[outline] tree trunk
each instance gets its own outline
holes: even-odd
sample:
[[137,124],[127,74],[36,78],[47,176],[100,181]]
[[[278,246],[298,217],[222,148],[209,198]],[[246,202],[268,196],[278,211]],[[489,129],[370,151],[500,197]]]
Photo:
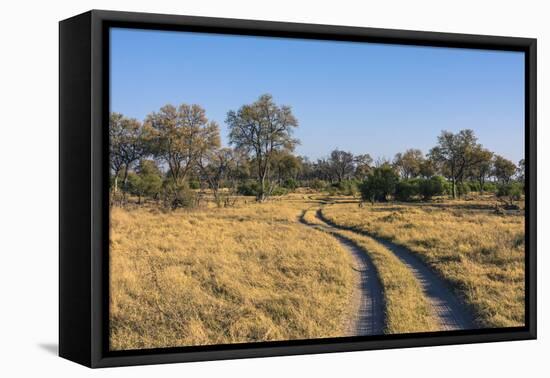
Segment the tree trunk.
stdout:
[[128,165],[127,164],[124,169],[123,184],[123,195],[122,200],[125,205],[126,202],[127,182],[128,177],[129,169]]
[[222,207],[222,203],[219,192],[219,188],[213,186],[212,189],[215,203],[218,208]]
[[484,182],[483,177],[481,177],[479,178],[480,190],[480,194],[483,195],[484,191]]
[[264,202],[266,197],[265,196],[265,175],[263,175],[261,176],[260,185],[260,191],[258,196],[259,202]]
[[451,181],[452,187],[452,198],[455,199],[456,199],[456,179],[453,177]]

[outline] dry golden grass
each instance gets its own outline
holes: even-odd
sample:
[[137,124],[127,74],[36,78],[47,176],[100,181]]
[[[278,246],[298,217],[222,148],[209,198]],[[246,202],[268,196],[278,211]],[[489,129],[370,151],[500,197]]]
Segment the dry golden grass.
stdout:
[[[439,325],[430,313],[429,305],[423,293],[420,285],[412,273],[392,252],[372,238],[355,232],[331,228],[330,232],[351,240],[369,255],[378,273],[384,292],[386,319],[385,333],[390,334],[436,331]],[[325,225],[315,215],[316,209],[310,209],[304,213],[303,218],[307,223],[317,225]]]
[[263,204],[241,204],[235,208],[164,212],[148,208],[126,210],[114,207],[111,212],[110,278],[110,349],[117,350],[315,338],[342,336],[344,330],[352,292],[354,276],[351,257],[333,237],[299,224],[297,219],[302,209],[308,206],[300,194],[286,200]]
[[487,327],[507,327],[524,325],[524,306],[525,290],[524,275],[525,269],[524,218],[523,214],[509,215],[497,214],[486,201],[451,201],[429,204],[367,204],[361,209],[356,203],[338,203],[324,208],[323,215],[334,223],[370,233],[405,246],[419,255],[443,277],[449,281],[472,307],[481,325]]
[[[258,204],[248,198],[237,198],[235,207],[219,209],[211,206],[191,211],[160,212],[153,204],[111,209],[110,286],[110,345],[112,350],[119,350],[345,336],[353,309],[352,293],[357,273],[353,271],[352,257],[330,233],[312,229],[297,222],[305,209],[304,219],[311,223],[319,222],[313,212],[324,202],[323,214],[334,223],[368,232],[406,246],[421,256],[442,276],[449,280],[475,311],[481,324],[490,327],[518,326],[524,323],[524,219],[522,215],[499,215],[494,212],[486,199],[478,201],[451,201],[428,204],[376,204],[359,208],[355,199],[348,197],[328,197],[315,193],[301,192]],[[431,317],[427,301],[415,277],[394,254],[372,238],[356,232],[335,229],[331,231],[352,240],[369,254],[378,272],[383,286],[386,309],[386,333],[426,332],[439,329],[437,323]]]

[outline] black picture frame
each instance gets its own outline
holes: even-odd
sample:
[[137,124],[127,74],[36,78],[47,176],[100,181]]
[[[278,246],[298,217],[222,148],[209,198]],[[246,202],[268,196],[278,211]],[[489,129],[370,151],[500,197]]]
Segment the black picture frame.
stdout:
[[[59,167],[60,171],[59,182],[59,352],[60,356],[89,367],[101,367],[319,353],[532,339],[536,338],[536,131],[536,39],[336,26],[153,14],[93,10],[62,21],[59,25]],[[192,31],[210,33],[313,39],[497,50],[525,52],[525,114],[526,188],[526,327],[360,337],[186,347],[113,352],[108,350],[108,252],[109,248],[108,151],[108,134],[104,125],[108,123],[109,96],[109,47],[108,28],[115,27],[146,29]]]

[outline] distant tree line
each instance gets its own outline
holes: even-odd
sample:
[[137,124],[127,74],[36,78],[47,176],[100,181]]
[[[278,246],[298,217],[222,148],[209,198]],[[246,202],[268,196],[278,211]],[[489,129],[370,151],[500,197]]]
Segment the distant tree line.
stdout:
[[145,197],[172,208],[197,206],[209,194],[218,206],[230,206],[236,194],[254,196],[260,203],[271,196],[284,194],[299,187],[307,187],[335,194],[360,195],[363,200],[373,202],[393,199],[401,201],[428,200],[435,196],[448,195],[453,198],[461,197],[471,191],[496,193],[500,198],[518,199],[523,189],[525,165],[522,159],[518,165],[484,148],[478,141],[472,130],[462,130],[457,133],[443,131],[437,140],[437,144],[426,154],[415,148],[396,154],[393,160],[374,159],[368,154],[355,154],[335,148],[327,157],[314,161],[293,153],[299,142],[292,134],[299,124],[290,107],[276,104],[271,95],[265,94],[253,103],[228,112],[225,121],[229,130],[229,147],[222,147],[219,126],[207,118],[205,110],[199,105],[167,105],[148,115],[143,122],[115,113],[111,113],[109,125],[112,204],[125,205],[129,195],[136,196],[139,204]]

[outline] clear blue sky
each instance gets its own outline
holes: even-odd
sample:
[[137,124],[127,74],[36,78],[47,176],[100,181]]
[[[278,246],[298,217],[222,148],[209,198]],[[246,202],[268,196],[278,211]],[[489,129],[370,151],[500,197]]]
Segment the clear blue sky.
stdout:
[[394,154],[409,148],[420,148],[425,154],[434,144],[442,129],[453,131],[471,127],[483,145],[517,163],[524,155],[524,53],[425,47],[221,35],[124,29],[111,29],[111,110],[141,120],[149,113],[167,104],[196,103],[204,107],[208,118],[220,124],[223,144],[227,144],[227,127],[224,122],[227,112],[254,101],[262,94],[271,93],[277,103],[290,105],[300,124],[295,134],[302,142],[296,152],[314,159],[325,156],[335,147],[357,153],[369,153],[374,157],[393,158]]

